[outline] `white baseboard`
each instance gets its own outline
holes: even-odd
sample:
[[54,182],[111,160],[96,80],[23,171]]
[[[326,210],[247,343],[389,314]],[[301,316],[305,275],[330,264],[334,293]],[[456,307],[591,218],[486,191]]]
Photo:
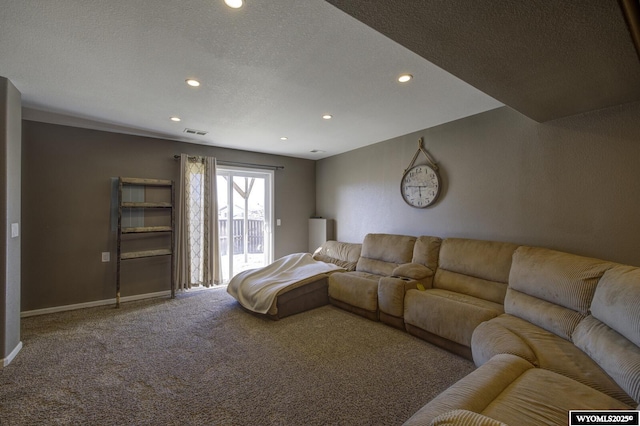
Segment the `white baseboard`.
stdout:
[[[21,318],[54,313],[59,312],[88,308],[114,304],[116,303],[116,298],[89,302],[76,304],[53,307],[21,312]],[[170,296],[171,292],[168,290],[160,292],[121,297],[120,302],[127,302],[151,298]]]
[[21,349],[22,348],[22,344],[21,340],[18,344],[7,357],[2,359],[2,366],[3,368],[9,365],[12,361],[17,355]]

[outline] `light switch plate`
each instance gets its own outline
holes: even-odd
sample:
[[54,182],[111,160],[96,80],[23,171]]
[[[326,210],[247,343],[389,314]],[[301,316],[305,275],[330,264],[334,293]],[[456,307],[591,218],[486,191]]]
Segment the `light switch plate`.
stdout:
[[109,262],[110,260],[110,252],[102,252],[102,262]]
[[19,224],[17,223],[12,223],[11,226],[11,238],[17,238],[19,235]]

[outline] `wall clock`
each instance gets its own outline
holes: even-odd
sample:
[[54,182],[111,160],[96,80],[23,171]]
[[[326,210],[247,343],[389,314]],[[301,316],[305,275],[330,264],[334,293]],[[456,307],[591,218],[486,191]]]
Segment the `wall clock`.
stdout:
[[406,203],[413,207],[420,208],[428,207],[436,201],[440,192],[440,178],[436,170],[427,165],[417,165],[406,171],[401,181],[401,193],[403,198]]
[[[438,198],[440,194],[441,184],[441,180],[438,171],[438,167],[423,147],[423,139],[419,139],[419,147],[410,165],[404,172],[401,182],[400,190],[404,201],[409,205],[416,208],[424,208],[433,204]],[[418,165],[414,166],[415,160],[421,151],[426,157],[430,164],[426,165]]]

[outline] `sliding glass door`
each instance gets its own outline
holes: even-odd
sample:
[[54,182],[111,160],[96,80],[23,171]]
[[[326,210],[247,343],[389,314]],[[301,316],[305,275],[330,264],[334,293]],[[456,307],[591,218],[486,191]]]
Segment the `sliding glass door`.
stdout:
[[217,177],[218,206],[221,264],[223,281],[227,282],[237,273],[246,270],[264,266],[272,262],[273,256],[273,172],[261,170],[218,166]]

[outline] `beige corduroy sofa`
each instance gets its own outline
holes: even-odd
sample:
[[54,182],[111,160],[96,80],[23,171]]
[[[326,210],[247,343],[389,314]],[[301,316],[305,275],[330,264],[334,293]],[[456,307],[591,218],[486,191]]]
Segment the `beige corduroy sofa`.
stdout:
[[640,398],[640,268],[575,255],[542,248],[490,241],[370,234],[365,237],[355,271],[331,274],[328,278],[329,302],[337,306],[407,331],[461,355],[472,358],[479,368],[428,403],[407,421],[406,425],[483,424],[537,425],[544,424],[567,424],[569,409],[637,409]]

